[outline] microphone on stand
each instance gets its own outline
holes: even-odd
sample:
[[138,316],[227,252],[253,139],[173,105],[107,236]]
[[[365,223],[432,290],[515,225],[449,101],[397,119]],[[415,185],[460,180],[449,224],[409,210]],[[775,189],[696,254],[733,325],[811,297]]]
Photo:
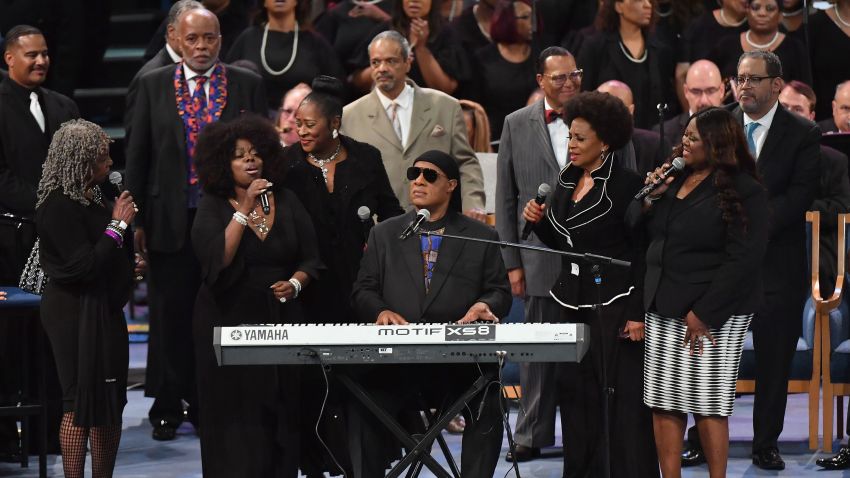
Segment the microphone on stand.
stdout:
[[[538,188],[537,195],[534,200],[539,206],[544,203],[548,195],[551,191],[551,187],[547,183],[542,183]],[[526,240],[529,236],[532,231],[534,224],[530,222],[526,222],[523,229],[521,237],[522,240]]]
[[417,232],[422,223],[428,221],[430,218],[431,214],[428,210],[423,208],[418,211],[416,217],[399,236],[399,239],[404,240],[412,234]]
[[634,200],[639,201],[644,199],[648,195],[663,184],[666,179],[671,176],[676,174],[685,168],[685,160],[681,157],[677,157],[673,161],[670,167],[659,176],[660,181],[649,183],[634,196]]

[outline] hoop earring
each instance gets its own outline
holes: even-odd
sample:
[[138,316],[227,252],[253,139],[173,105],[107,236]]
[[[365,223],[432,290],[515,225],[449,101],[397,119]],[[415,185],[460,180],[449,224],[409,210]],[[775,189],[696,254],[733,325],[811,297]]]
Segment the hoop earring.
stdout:
[[338,131],[336,128],[332,130],[332,137],[333,139],[337,139],[339,135]]

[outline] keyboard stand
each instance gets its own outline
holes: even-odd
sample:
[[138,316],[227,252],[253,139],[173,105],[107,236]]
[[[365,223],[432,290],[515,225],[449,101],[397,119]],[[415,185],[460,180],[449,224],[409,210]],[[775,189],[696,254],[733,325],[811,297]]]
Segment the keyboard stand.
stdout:
[[[439,478],[460,478],[450,454],[447,446],[441,436],[441,432],[456,415],[461,412],[467,402],[483,390],[491,379],[486,376],[481,376],[454,402],[443,413],[428,429],[424,435],[418,436],[412,436],[391,416],[375,403],[366,391],[345,374],[340,374],[337,379],[351,392],[353,396],[372,412],[375,417],[401,442],[408,451],[402,459],[387,473],[386,478],[398,478],[404,470],[416,462],[420,462]],[[429,448],[435,439],[440,441],[440,447],[446,454],[454,475],[449,474],[430,454]]]

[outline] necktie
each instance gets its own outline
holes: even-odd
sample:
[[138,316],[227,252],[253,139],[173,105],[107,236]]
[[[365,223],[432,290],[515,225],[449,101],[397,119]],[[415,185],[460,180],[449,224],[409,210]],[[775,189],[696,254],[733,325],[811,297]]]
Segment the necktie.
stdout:
[[399,104],[393,100],[390,105],[390,120],[394,131],[401,142],[402,140],[402,132],[400,120],[398,113]]
[[37,93],[33,91],[30,95],[31,104],[30,102],[30,110],[32,114],[39,126],[42,132],[45,132],[45,118],[39,102]]
[[549,109],[545,110],[545,120],[547,124],[551,123],[557,119],[562,117],[562,115],[559,111],[552,109]]
[[757,122],[753,122],[749,124],[748,123],[746,133],[747,141],[749,149],[754,158],[757,158],[757,149],[753,135],[755,130],[761,125]]
[[205,76],[198,76],[194,78],[195,82],[195,89],[193,93],[192,98],[193,107],[196,113],[206,110],[207,106],[207,97],[204,89],[204,85],[208,78]]

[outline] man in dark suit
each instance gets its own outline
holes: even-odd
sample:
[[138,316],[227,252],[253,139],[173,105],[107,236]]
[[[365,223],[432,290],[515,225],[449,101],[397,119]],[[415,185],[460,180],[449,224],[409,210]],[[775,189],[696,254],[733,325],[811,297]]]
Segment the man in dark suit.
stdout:
[[136,74],[129,84],[126,99],[124,123],[125,129],[125,145],[129,143],[129,139],[132,123],[132,118],[138,86],[139,79],[147,73],[161,67],[178,63],[182,60],[180,43],[177,36],[178,23],[181,16],[188,11],[198,8],[203,8],[202,4],[195,0],[178,0],[171,8],[166,19],[167,27],[165,37],[165,44],[153,58],[146,62]]
[[[642,175],[655,170],[667,158],[661,155],[670,148],[667,144],[662,145],[660,134],[651,131],[634,127],[629,143],[614,153],[618,164],[622,167],[633,170]],[[610,94],[620,99],[626,106],[633,115],[634,113],[634,104],[632,91],[628,85],[618,80],[609,80],[598,87],[597,91]]]
[[[40,86],[45,82],[50,64],[45,36],[37,28],[20,24],[10,29],[5,38],[4,59],[9,68],[9,76],[0,83],[0,213],[11,213],[17,216],[32,217],[35,209],[37,188],[52,136],[63,122],[79,117],[77,106],[68,97]],[[23,263],[35,240],[35,229],[26,225],[19,229],[10,224],[0,224],[0,284],[17,284]],[[11,379],[18,374],[21,335],[26,333],[20,324],[0,320],[0,403],[16,397]],[[58,451],[58,429],[61,418],[61,390],[55,400],[49,399],[48,425],[50,446]],[[17,427],[12,419],[4,418],[0,423],[0,455],[5,451],[13,453],[17,450]],[[52,368],[48,372],[49,384],[58,383]],[[21,245],[16,244],[16,234],[21,238]],[[45,363],[54,364],[53,359],[47,359]]]
[[[563,120],[564,104],[580,91],[581,77],[574,58],[567,50],[559,47],[551,47],[542,51],[538,58],[536,79],[543,92],[544,98],[507,116],[502,131],[497,161],[497,177],[495,211],[497,232],[503,241],[544,246],[535,234],[522,241],[520,236],[525,222],[522,218],[522,209],[528,201],[536,196],[539,186],[544,183],[555,189],[559,172],[568,162],[568,127]],[[524,412],[517,416],[515,440],[517,444],[515,449],[517,461],[526,461],[539,456],[540,448],[553,445],[555,437],[556,401],[555,365],[550,363],[522,363],[520,367],[521,399]],[[560,315],[560,306],[548,293],[560,273],[560,264],[539,253],[506,248],[502,252],[514,297],[525,298],[525,321],[533,323],[557,321]]]
[[757,161],[758,171],[769,194],[772,213],[769,243],[763,270],[765,302],[753,320],[752,326],[756,365],[755,375],[756,381],[753,421],[754,435],[752,451],[753,464],[763,469],[785,469],[778,448],[778,439],[783,427],[791,362],[801,330],[802,312],[807,293],[805,214],[815,197],[820,179],[819,128],[811,121],[788,112],[779,105],[778,98],[782,88],[782,64],[774,53],[752,50],[743,54],[737,63],[736,94],[739,106],[734,112],[743,124],[750,150]]
[[187,414],[190,420],[195,420],[194,350],[191,340],[192,307],[200,278],[200,269],[191,247],[189,236],[200,193],[192,157],[197,136],[204,125],[210,122],[235,118],[244,111],[265,112],[264,92],[260,77],[245,70],[225,65],[218,60],[221,39],[217,17],[207,9],[195,9],[181,15],[177,31],[184,62],[176,66],[166,66],[147,73],[140,80],[127,155],[127,188],[133,193],[140,211],[136,218],[136,249],[148,256],[150,321],[149,346],[145,394],[156,398],[148,415],[154,427],[153,438],[160,440],[171,440],[184,415],[181,399],[189,403]]
[[[689,66],[685,77],[684,90],[684,95],[690,109],[663,123],[665,143],[670,147],[678,145],[686,128],[688,120],[693,114],[709,107],[722,105],[725,94],[725,86],[718,67],[712,62],[708,60],[698,60]],[[660,126],[656,125],[652,127],[652,132],[660,132]],[[664,152],[666,157],[669,150]]]
[[826,119],[818,123],[823,133],[850,133],[850,79],[838,85],[832,103],[832,118]]
[[[382,325],[401,325],[412,323],[498,321],[498,317],[506,315],[511,306],[510,286],[498,246],[435,236],[414,236],[400,241],[399,235],[417,215],[412,212],[384,221],[372,229],[352,296],[353,305],[362,321]],[[432,150],[422,154],[407,171],[410,181],[410,202],[416,210],[426,209],[431,213],[430,221],[423,224],[422,230],[498,241],[498,236],[492,228],[461,214],[460,173],[456,161],[445,153]],[[498,373],[493,367],[464,365],[380,367],[380,373],[361,381],[378,393],[393,393],[385,408],[393,414],[404,409],[416,394],[423,394],[428,403],[451,403],[482,374]],[[463,412],[467,419],[462,445],[461,476],[468,478],[490,478],[494,475],[503,436],[499,402],[501,393],[497,387],[489,387],[472,398]],[[379,476],[385,463],[375,460],[376,441],[363,441],[362,437],[352,437],[354,463],[369,461],[369,469],[355,470],[355,476]],[[367,438],[378,430],[365,427],[362,436]],[[353,420],[360,420],[360,414],[354,414]]]

